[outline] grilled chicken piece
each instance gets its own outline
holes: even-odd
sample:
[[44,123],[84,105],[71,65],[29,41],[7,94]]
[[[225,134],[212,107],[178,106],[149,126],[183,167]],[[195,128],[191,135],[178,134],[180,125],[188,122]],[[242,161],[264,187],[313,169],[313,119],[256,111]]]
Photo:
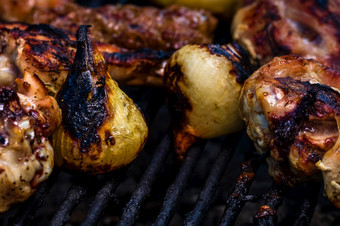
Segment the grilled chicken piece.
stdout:
[[[0,69],[0,76],[4,70],[7,77],[1,75],[0,84],[5,85],[13,81],[18,75],[26,70],[37,75],[44,83],[49,90],[51,94],[55,94],[65,79],[72,65],[76,50],[76,41],[74,36],[51,26],[42,24],[36,25],[31,25],[20,23],[0,23],[0,65],[4,66]],[[151,85],[162,86],[163,69],[171,53],[167,52],[144,49],[133,51],[128,51],[113,45],[98,43],[98,48],[104,57],[108,65],[108,69],[113,79],[122,84],[131,85]]]
[[340,53],[340,37],[339,39],[340,19],[339,0],[319,1],[312,1],[298,0],[294,1],[284,0],[257,0],[241,8],[233,18],[232,33],[234,40],[237,41],[249,51],[254,61],[262,65],[271,60],[274,56],[285,55],[290,53],[297,54],[305,58],[309,58],[314,59],[328,66],[339,69]]
[[[187,44],[191,44],[210,43],[213,38],[213,33],[217,25],[217,21],[209,12],[202,10],[196,10],[178,6],[172,6],[164,9],[160,9],[153,7],[140,7],[132,5],[107,5],[96,8],[88,8],[72,3],[63,4],[62,0],[60,4],[45,4],[45,6],[41,7],[38,0],[29,1],[35,6],[27,7],[26,1],[4,0],[0,7],[0,11],[1,19],[9,21],[21,21],[35,24],[42,23],[48,24],[75,33],[80,25],[84,24],[93,25],[92,32],[95,39],[101,42],[114,44],[124,48],[148,48],[156,50],[175,50]],[[17,13],[24,7],[28,8],[25,12]]]
[[91,174],[105,173],[122,167],[133,161],[144,145],[146,141],[148,133],[148,128],[145,120],[142,114],[138,108],[133,102],[118,86],[108,73],[105,61],[94,43],[89,36],[88,31],[86,26],[81,26],[77,34],[77,51],[72,68],[65,82],[57,94],[56,98],[62,110],[63,118],[61,126],[53,133],[52,137],[55,153],[56,165],[64,168],[70,171],[83,172]]
[[338,160],[336,156],[339,151],[339,138],[340,100],[340,73],[313,60],[309,60],[293,55],[277,57],[256,71],[244,84],[240,98],[240,104],[242,117],[247,126],[247,133],[254,142],[256,149],[261,153],[271,154],[268,160],[270,174],[277,183],[293,185],[302,181],[320,179],[322,169],[325,186],[325,193],[335,206],[340,207],[340,191],[339,186],[340,182]]
[[25,201],[36,189],[39,184],[47,179],[51,173],[54,165],[54,153],[48,138],[53,130],[58,127],[61,121],[61,111],[54,97],[48,96],[48,92],[41,81],[33,74],[26,72],[22,79],[16,79],[17,85],[17,90],[7,87],[1,86],[0,89],[0,186],[0,212],[4,212],[17,203]]
[[184,158],[186,150],[199,139],[207,139],[233,133],[244,128],[244,124],[239,116],[238,99],[244,80],[250,76],[251,72],[248,53],[236,43],[225,45],[188,45],[181,48],[172,55],[166,67],[164,75],[164,82],[166,90],[167,104],[173,124],[174,138],[174,143],[175,149],[180,159]]

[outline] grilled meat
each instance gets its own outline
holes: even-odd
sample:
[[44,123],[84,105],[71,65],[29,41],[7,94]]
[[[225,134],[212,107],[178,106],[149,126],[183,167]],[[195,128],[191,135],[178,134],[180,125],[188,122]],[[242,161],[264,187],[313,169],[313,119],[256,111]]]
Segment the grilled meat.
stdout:
[[232,133],[244,129],[244,124],[239,116],[238,99],[243,83],[251,74],[249,65],[250,65],[248,53],[236,43],[232,43],[227,45],[188,45],[175,52],[171,57],[166,67],[164,75],[164,81],[167,97],[167,103],[170,115],[173,122],[174,140],[175,149],[180,158],[184,158],[186,150],[195,142],[199,139],[207,139]]
[[328,66],[339,69],[340,51],[340,38],[339,34],[340,24],[340,12],[337,7],[340,3],[339,0],[319,1],[311,1],[299,0],[295,1],[283,0],[257,0],[252,3],[245,6],[238,11],[233,20],[232,29],[233,38],[237,41],[249,51],[254,61],[262,65],[268,62],[275,56],[283,55],[291,53],[300,55],[305,58],[309,58],[314,59]]
[[36,189],[39,184],[48,178],[52,171],[54,164],[54,153],[48,138],[53,130],[58,127],[61,121],[61,111],[55,99],[47,94],[49,93],[41,81],[33,74],[26,72],[22,79],[16,79],[17,89],[1,86],[0,89],[0,187],[0,212],[5,212],[16,203],[25,201]]
[[[245,82],[241,93],[240,104],[242,117],[247,126],[247,133],[254,142],[256,149],[261,153],[267,153],[271,156],[268,159],[270,175],[279,183],[293,185],[302,181],[318,179],[322,176],[319,168],[323,169],[326,195],[338,207],[340,202],[339,198],[340,191],[338,183],[340,183],[338,159],[333,157],[339,150],[337,143],[339,139],[340,93],[340,72],[327,68],[313,60],[306,60],[293,54],[287,56],[277,57],[259,69]],[[323,168],[315,165],[320,160],[325,164],[319,163]]]
[[187,44],[211,43],[213,37],[213,33],[216,27],[217,21],[210,13],[203,10],[196,10],[178,6],[172,6],[164,9],[160,9],[153,7],[140,7],[132,5],[107,5],[96,8],[87,8],[73,3],[61,4],[52,4],[42,7],[37,3],[40,1],[32,1],[34,6],[30,7],[25,13],[17,13],[23,7],[18,7],[19,3],[25,6],[25,2],[10,0],[6,0],[0,5],[1,19],[9,21],[21,21],[35,24],[42,23],[48,24],[75,33],[80,25],[84,24],[93,25],[92,32],[95,39],[101,42],[114,44],[124,48],[148,48],[158,50],[175,50]]
[[[26,70],[37,75],[49,90],[51,94],[55,94],[65,79],[72,65],[76,50],[76,41],[74,36],[61,30],[48,25],[41,24],[37,25],[31,25],[20,23],[0,23],[0,64],[3,65],[0,72],[5,71],[7,76],[0,79],[0,83],[4,85],[13,81],[18,75]],[[113,45],[97,43],[99,51],[102,53],[108,65],[108,69],[113,79],[122,84],[133,85],[156,85],[160,86],[162,84],[163,68],[170,54],[169,52],[157,51],[146,49],[142,49],[134,51],[128,51]]]

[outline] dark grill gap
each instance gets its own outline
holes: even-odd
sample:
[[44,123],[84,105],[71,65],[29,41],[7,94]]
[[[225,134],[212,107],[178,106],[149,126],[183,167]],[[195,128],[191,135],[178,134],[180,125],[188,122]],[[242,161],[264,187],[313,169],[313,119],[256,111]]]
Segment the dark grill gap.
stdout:
[[205,183],[205,185],[198,199],[194,209],[190,212],[185,220],[185,225],[196,225],[200,223],[208,210],[217,187],[220,179],[224,170],[226,166],[230,161],[238,141],[239,134],[235,134],[226,138],[218,155],[214,165]]
[[177,177],[173,184],[168,188],[163,204],[162,208],[154,224],[160,226],[168,224],[175,210],[176,205],[185,188],[185,187],[190,176],[201,152],[203,148],[201,141],[201,145],[197,144],[190,148],[181,167]]

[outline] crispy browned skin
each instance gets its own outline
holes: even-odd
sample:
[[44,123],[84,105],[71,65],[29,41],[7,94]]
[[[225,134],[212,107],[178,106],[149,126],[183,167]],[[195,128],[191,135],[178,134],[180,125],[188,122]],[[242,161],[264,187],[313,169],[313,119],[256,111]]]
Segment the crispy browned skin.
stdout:
[[[115,44],[121,47],[128,48],[147,48],[160,50],[172,50],[177,49],[187,44],[192,44],[211,43],[213,38],[213,33],[217,25],[217,21],[209,12],[202,10],[196,10],[178,6],[172,6],[164,9],[160,9],[153,7],[141,7],[133,5],[108,5],[96,8],[87,8],[73,3],[63,4],[49,4],[41,6],[37,0],[30,5],[25,1],[5,0],[7,3],[0,4],[0,12],[4,11],[0,16],[3,20],[14,21],[18,20],[30,23],[46,23],[75,33],[79,26],[83,24],[93,25],[92,33],[94,38],[101,42]],[[18,13],[19,9],[26,8],[25,12]]]
[[294,1],[284,0],[258,0],[240,9],[234,17],[232,28],[233,38],[241,43],[251,54],[253,59],[261,65],[268,62],[275,56],[283,55],[291,53],[297,54],[303,57],[317,60],[325,65],[338,69],[340,68],[339,64],[340,58],[340,21],[339,0],[319,1],[310,1],[298,0]]
[[[247,126],[247,133],[254,142],[255,146],[259,152],[270,154],[269,163],[269,172],[277,183],[293,185],[298,182],[312,180],[320,178],[321,171],[319,169],[323,167],[324,179],[327,196],[333,203],[339,207],[340,201],[337,197],[340,192],[338,188],[332,194],[331,181],[340,182],[338,161],[338,157],[323,159],[324,153],[339,153],[339,134],[340,98],[340,73],[335,70],[328,68],[313,60],[306,60],[298,56],[290,55],[275,58],[267,64],[258,69],[244,84],[240,100],[240,105],[243,119]],[[323,163],[322,167],[314,165],[321,159]],[[328,162],[335,163],[332,165]]]
[[[74,36],[51,26],[42,24],[38,25],[31,25],[19,23],[0,23],[0,62],[7,61],[6,66],[12,73],[14,77],[20,72],[26,70],[36,73],[45,84],[52,94],[56,93],[60,86],[63,82],[72,64],[76,48],[76,42]],[[162,85],[162,80],[163,68],[171,52],[157,51],[146,49],[131,51],[126,50],[113,45],[98,43],[98,48],[104,57],[108,65],[108,69],[113,79],[121,84],[132,85]]]
[[49,95],[43,83],[33,74],[26,72],[22,78],[16,78],[16,89],[0,86],[0,173],[0,212],[7,211],[10,207],[19,202],[23,202],[33,194],[39,184],[48,178],[52,171],[54,164],[54,153],[51,145],[48,139],[53,130],[59,126],[61,122],[61,111],[55,99]]

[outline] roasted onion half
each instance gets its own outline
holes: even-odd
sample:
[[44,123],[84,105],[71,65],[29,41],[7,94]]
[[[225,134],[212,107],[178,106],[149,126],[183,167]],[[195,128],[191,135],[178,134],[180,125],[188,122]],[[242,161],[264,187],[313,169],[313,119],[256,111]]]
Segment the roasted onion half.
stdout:
[[326,195],[335,206],[340,207],[340,180],[339,147],[340,91],[340,73],[324,66],[315,60],[307,60],[301,57],[293,55],[277,57],[257,70],[244,84],[240,98],[240,106],[243,119],[247,126],[247,133],[254,142],[255,146],[259,152],[268,154],[269,172],[277,183],[287,185],[294,185],[299,182],[321,179],[321,170],[323,175]]
[[239,115],[238,101],[243,82],[251,73],[249,60],[247,52],[234,42],[233,44],[224,45],[188,45],[175,52],[171,57],[166,67],[164,77],[164,82],[166,90],[167,104],[170,114],[173,126],[174,140],[175,149],[180,159],[184,157],[186,150],[199,139],[207,139],[236,132],[244,128],[244,125]]
[[117,84],[110,76],[107,70],[107,65],[89,35],[87,26],[81,26],[77,33],[77,50],[74,62],[71,70],[65,82],[57,94],[57,99],[62,111],[62,124],[53,134],[53,146],[55,150],[55,159],[56,165],[70,171],[82,172],[90,174],[106,173],[126,165],[130,163],[137,155],[142,148],[146,141],[148,133],[148,128],[145,120],[139,109],[127,95],[119,88]]

